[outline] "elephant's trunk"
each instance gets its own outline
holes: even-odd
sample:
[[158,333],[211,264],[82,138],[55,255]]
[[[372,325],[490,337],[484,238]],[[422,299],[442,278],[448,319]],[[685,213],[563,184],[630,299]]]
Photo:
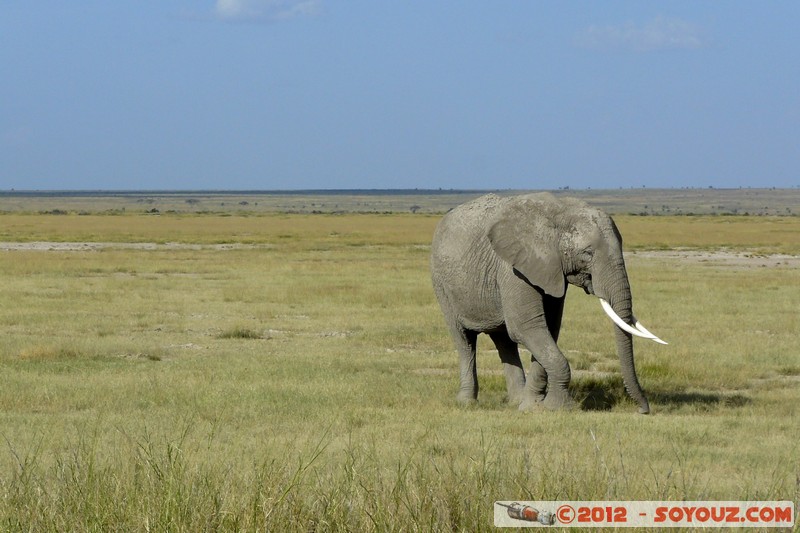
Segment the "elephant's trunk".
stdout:
[[632,335],[624,331],[618,327],[615,327],[615,334],[618,354],[620,361],[624,384],[629,396],[639,404],[639,413],[646,414],[650,412],[649,404],[638,381],[634,361],[632,341]]
[[[639,383],[635,368],[633,349],[632,334],[615,324],[615,337],[624,385],[628,395],[639,404],[639,412],[643,414],[650,413],[649,404]],[[626,324],[633,324],[635,321],[633,317],[631,291],[624,264],[621,259],[614,270],[614,274],[605,280],[611,281],[604,285],[602,293],[597,295],[602,298],[606,296],[614,313]]]

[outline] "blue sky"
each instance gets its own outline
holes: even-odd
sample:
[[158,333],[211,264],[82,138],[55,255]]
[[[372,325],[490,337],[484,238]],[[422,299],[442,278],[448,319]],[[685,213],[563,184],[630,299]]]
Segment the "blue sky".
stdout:
[[5,0],[0,9],[0,189],[50,189],[524,188],[529,189],[646,187],[800,187],[800,2],[483,1],[239,0],[183,1]]

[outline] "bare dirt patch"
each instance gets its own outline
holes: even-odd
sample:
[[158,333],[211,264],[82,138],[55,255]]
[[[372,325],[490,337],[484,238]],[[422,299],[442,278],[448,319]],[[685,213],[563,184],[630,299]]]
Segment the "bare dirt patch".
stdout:
[[[634,251],[626,254],[629,258],[653,259],[695,264],[740,268],[800,268],[800,256],[783,254],[761,254],[756,252],[721,250],[692,250],[674,249],[669,250]],[[63,242],[37,241],[35,242],[0,242],[0,251],[53,251],[57,252],[98,251],[108,249],[147,250],[236,250],[260,248],[271,248],[269,244],[242,244],[238,243],[208,244],[129,242]]]
[[259,247],[269,247],[269,245],[259,245],[234,243],[214,244],[161,243],[109,242],[61,242],[38,241],[34,242],[0,242],[0,251],[53,251],[62,252],[85,251],[96,251],[108,249],[145,250],[218,250],[222,251],[227,250],[251,249]]
[[800,268],[800,256],[781,254],[762,254],[744,251],[731,251],[721,250],[711,251],[683,250],[677,249],[675,250],[641,251],[631,252],[627,255],[637,258],[667,260],[681,263],[704,264],[715,266],[731,267],[744,269],[753,268]]

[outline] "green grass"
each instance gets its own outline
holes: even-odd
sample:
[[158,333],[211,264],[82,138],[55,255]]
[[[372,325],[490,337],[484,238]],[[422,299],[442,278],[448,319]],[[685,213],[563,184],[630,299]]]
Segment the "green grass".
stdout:
[[[0,251],[0,373],[0,529],[12,531],[471,530],[491,530],[493,500],[798,499],[800,436],[795,412],[800,396],[797,342],[800,271],[789,267],[747,268],[634,255],[628,259],[637,316],[670,346],[636,341],[638,371],[654,414],[640,417],[622,389],[610,323],[594,299],[570,289],[560,343],[576,372],[572,392],[583,408],[569,413],[520,413],[507,405],[500,363],[487,338],[479,342],[480,403],[470,409],[456,406],[457,360],[430,288],[427,246],[437,217],[404,215],[200,217],[126,215],[121,217],[2,215],[0,226],[5,241],[181,242],[186,246],[143,249],[114,246],[85,251]],[[693,217],[640,217],[618,220],[629,249],[729,246],[736,250],[798,253],[796,240],[785,244],[774,233],[797,218],[736,217],[702,238],[692,231]]]

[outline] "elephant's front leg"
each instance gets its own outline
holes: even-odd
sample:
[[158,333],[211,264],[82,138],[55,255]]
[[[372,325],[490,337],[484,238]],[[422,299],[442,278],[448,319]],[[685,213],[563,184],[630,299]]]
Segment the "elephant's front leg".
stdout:
[[547,374],[542,365],[531,355],[531,364],[526,383],[526,389],[523,402],[520,406],[521,409],[527,409],[541,403],[545,397],[547,389]]
[[[570,395],[568,389],[571,377],[569,364],[548,332],[545,330],[527,335],[523,342],[533,355],[528,381],[531,383],[530,392],[526,396],[527,402],[520,405],[520,409],[526,409],[541,405],[549,409],[569,409],[576,406]],[[542,390],[542,383],[546,383],[546,392]],[[544,392],[544,399],[538,402]]]
[[575,405],[568,392],[568,387],[571,377],[569,363],[559,349],[554,338],[553,330],[560,326],[560,317],[556,325],[552,318],[548,321],[545,310],[546,305],[541,292],[530,287],[525,298],[516,297],[506,305],[506,322],[511,338],[524,345],[532,354],[531,367],[528,376],[524,398],[520,408],[524,410],[543,406],[550,409],[570,408]]
[[[521,408],[527,408],[541,403],[545,397],[547,389],[547,382],[548,376],[543,366],[531,355],[531,365],[527,380],[527,385],[528,391],[526,391],[527,402],[525,406],[521,406]],[[553,341],[557,343],[560,330],[563,313],[564,303],[565,297],[557,298],[546,295],[542,295],[542,306],[548,330]]]

